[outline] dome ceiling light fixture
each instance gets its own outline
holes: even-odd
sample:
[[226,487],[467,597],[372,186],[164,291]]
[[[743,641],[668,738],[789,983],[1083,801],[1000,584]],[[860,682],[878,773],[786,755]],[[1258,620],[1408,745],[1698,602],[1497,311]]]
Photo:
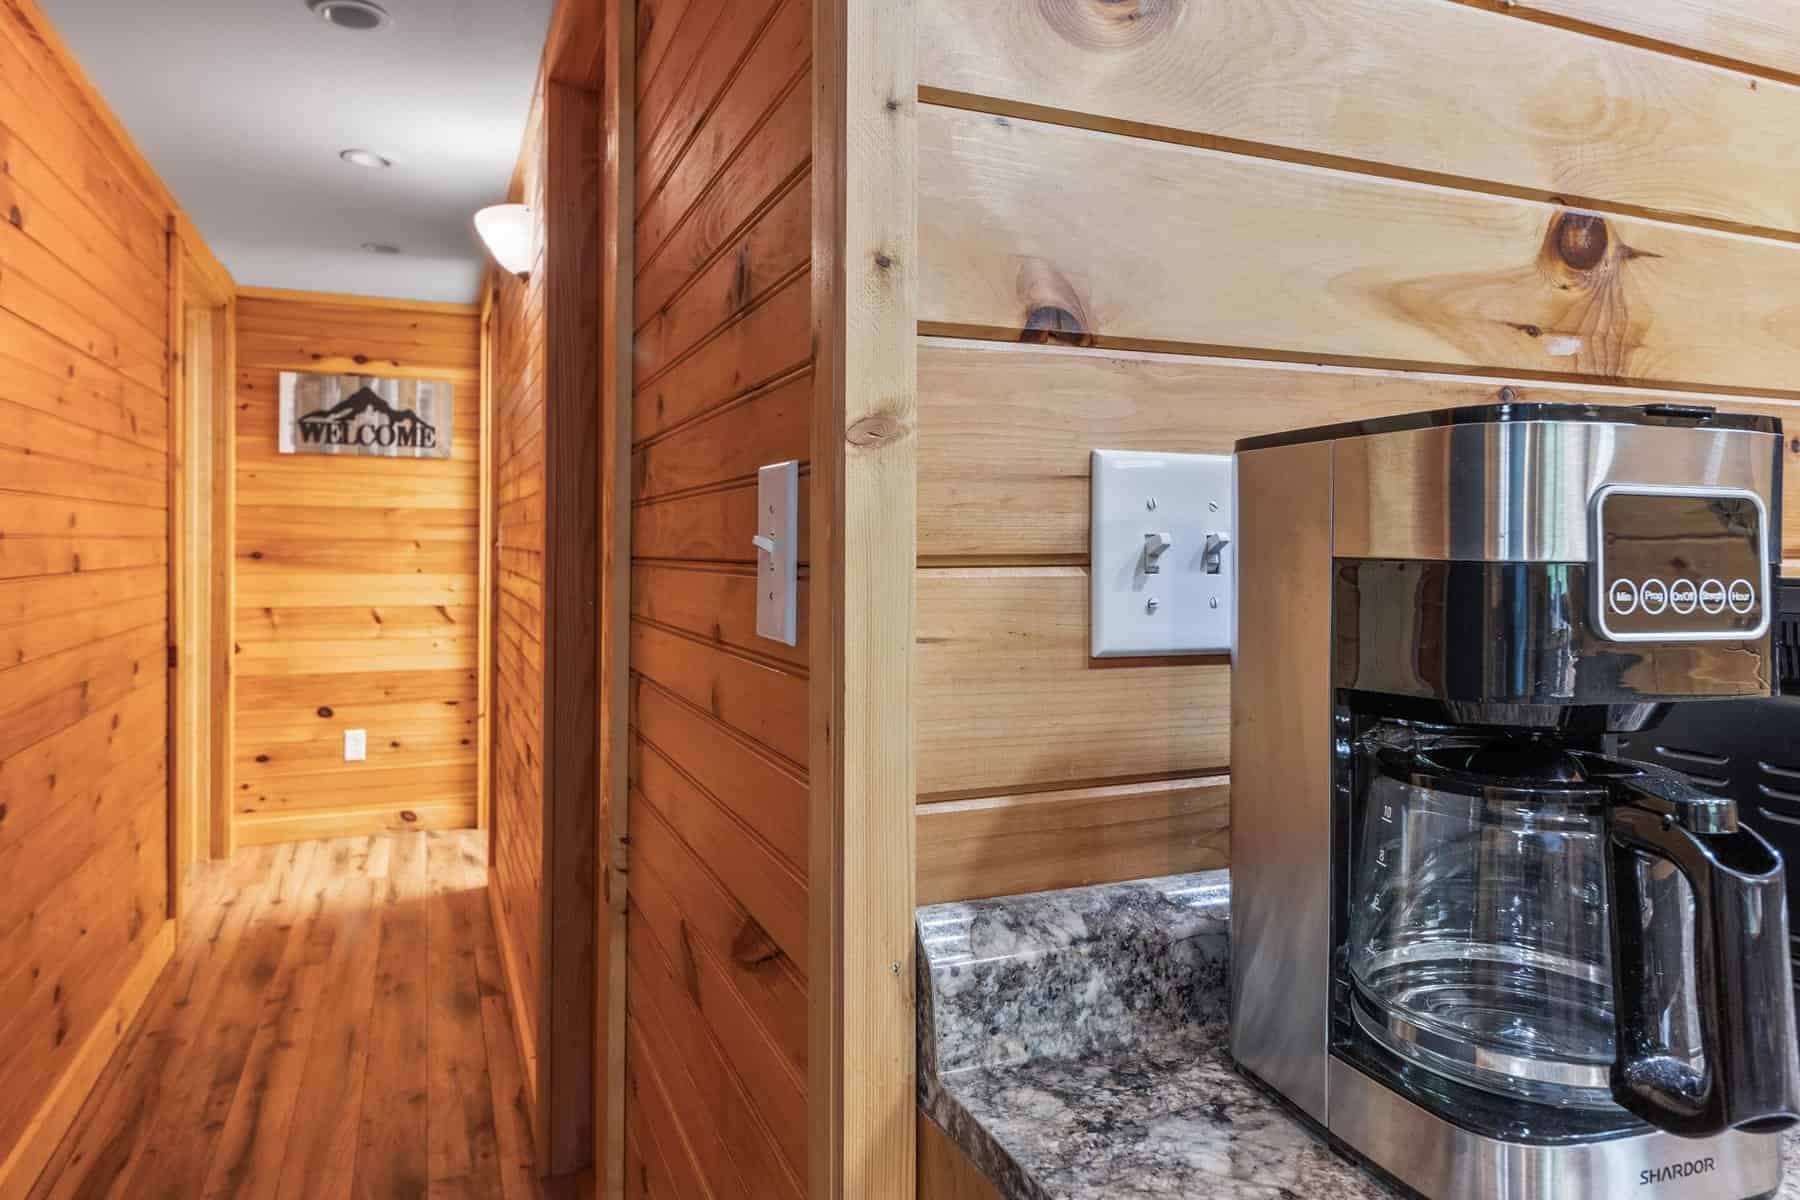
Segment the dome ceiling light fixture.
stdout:
[[502,269],[521,279],[528,279],[533,255],[533,225],[531,208],[525,204],[514,203],[488,206],[475,213],[473,220],[476,232],[491,257]]
[[327,22],[339,28],[357,32],[368,32],[385,28],[393,22],[386,9],[372,0],[306,0],[307,8]]
[[340,152],[339,157],[345,162],[355,166],[373,169],[385,169],[393,166],[393,161],[373,151],[361,148],[348,148]]

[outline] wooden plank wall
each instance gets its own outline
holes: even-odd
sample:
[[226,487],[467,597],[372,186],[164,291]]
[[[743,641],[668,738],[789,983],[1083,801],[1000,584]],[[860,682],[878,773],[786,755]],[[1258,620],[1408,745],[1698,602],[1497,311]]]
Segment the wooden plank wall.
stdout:
[[0,897],[0,1197],[22,1195],[78,1108],[173,946],[168,845],[169,433],[171,262],[171,208],[31,4],[0,3],[0,455]]
[[[245,290],[237,309],[236,501],[232,798],[234,836],[239,845],[410,829],[473,827],[476,823],[479,463],[479,313],[474,307]],[[452,458],[444,460],[279,455],[277,448],[278,379],[282,369],[444,378],[456,385]],[[343,733],[353,727],[367,730],[368,761],[343,761]]]
[[564,1175],[591,1165],[594,1139],[597,845],[597,710],[599,374],[599,100],[579,71],[569,83],[558,74],[559,55],[588,42],[554,34],[528,121],[514,189],[536,216],[533,262],[525,280],[497,275],[491,287],[496,447],[492,492],[496,509],[494,816],[489,891],[517,1018],[539,1165],[547,1175]]
[[[1434,0],[1259,0],[1256,4],[1188,5],[1152,0],[995,5],[975,0],[920,0],[920,408],[918,700],[920,903],[1224,865],[1228,846],[1228,670],[1224,660],[1142,659],[1101,665],[1087,658],[1088,451],[1101,447],[1223,452],[1243,435],[1383,413],[1502,399],[1641,403],[1671,394],[1800,420],[1797,327],[1789,298],[1800,284],[1800,214],[1791,145],[1800,128],[1800,90],[1789,80],[1800,9],[1689,0],[1497,0],[1491,7]],[[1800,437],[1788,466],[1785,548],[1800,556]],[[1743,61],[1735,70],[1693,61],[1694,52]]]
[[810,441],[811,7],[807,0],[638,0],[635,159],[635,371],[630,654],[633,692],[627,1018],[627,1176],[655,1195],[801,1197],[807,1173],[808,738],[807,615],[803,580],[798,649],[755,636],[754,553],[756,470],[761,464],[797,458],[805,494]]
[[492,789],[493,827],[489,886],[503,959],[507,969],[530,1094],[536,1096],[541,960],[543,806],[544,520],[544,240],[541,234],[544,189],[543,92],[539,89],[528,120],[520,164],[522,198],[539,216],[539,232],[528,282],[504,277],[493,285],[492,364],[494,449],[495,559]]

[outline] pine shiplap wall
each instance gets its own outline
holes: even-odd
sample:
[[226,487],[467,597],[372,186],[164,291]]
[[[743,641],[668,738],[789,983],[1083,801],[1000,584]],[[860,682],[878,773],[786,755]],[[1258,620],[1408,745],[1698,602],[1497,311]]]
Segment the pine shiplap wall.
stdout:
[[0,477],[0,898],[0,1197],[24,1194],[172,949],[168,854],[169,360],[169,202],[142,174],[86,87],[47,40],[34,6],[0,0]]
[[[479,465],[479,314],[472,308],[298,294],[245,292],[237,314],[236,474],[233,823],[239,845],[408,829],[472,827],[476,823]],[[278,377],[283,370],[441,378],[455,385],[452,455],[446,460],[278,454]],[[367,730],[367,761],[344,762],[344,730]]]
[[804,0],[639,0],[637,22],[635,369],[633,484],[631,820],[627,1017],[627,1177],[654,1195],[801,1197],[807,1168],[808,706],[804,565],[799,649],[756,637],[752,538],[758,465],[800,459],[804,493],[810,440],[811,6]]
[[544,239],[541,235],[544,192],[543,94],[540,88],[528,118],[521,161],[523,201],[531,206],[540,223],[529,280],[501,279],[494,286],[493,348],[494,430],[495,579],[493,717],[494,824],[490,886],[500,945],[505,958],[531,1095],[536,1095],[539,1000],[541,993],[543,795],[544,493]]
[[600,143],[597,94],[545,73],[530,111],[515,185],[535,217],[533,262],[525,280],[497,276],[492,286],[496,549],[494,779],[495,806],[489,890],[520,1034],[539,1167],[549,1174],[564,1175],[588,1167],[593,1157],[596,869],[595,818],[598,528],[595,468],[599,453],[598,214]]
[[[1791,5],[1690,0],[1525,0],[1502,11],[1444,0],[1271,0],[1229,5],[1071,0],[1029,5],[919,0],[920,167],[919,900],[929,902],[1223,865],[1229,852],[1228,665],[1222,660],[1138,660],[1101,666],[1087,658],[1088,451],[1103,447],[1227,453],[1237,438],[1282,428],[1500,398],[1640,403],[1670,395],[1799,420],[1796,323],[1788,298],[1800,284],[1800,213],[1789,146],[1800,129],[1800,90],[1784,80],[1800,15]],[[1789,461],[1784,547],[1800,556],[1800,462]],[[1689,51],[1761,64],[1736,71],[1693,61]]]

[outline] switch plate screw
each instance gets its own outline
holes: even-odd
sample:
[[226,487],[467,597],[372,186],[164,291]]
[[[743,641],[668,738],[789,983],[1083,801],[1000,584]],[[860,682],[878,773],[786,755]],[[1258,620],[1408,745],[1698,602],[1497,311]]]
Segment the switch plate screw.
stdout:
[[1155,613],[1160,606],[1159,600],[1154,597],[1150,597],[1146,603],[1146,611],[1149,613]]
[[1208,504],[1209,511],[1217,512],[1219,508],[1219,505],[1217,501],[1209,501]]
[[1216,609],[1219,607],[1219,601],[1217,597],[1213,597],[1209,599],[1209,608]]
[[1155,511],[1158,506],[1155,497],[1151,497],[1146,500],[1147,511]]

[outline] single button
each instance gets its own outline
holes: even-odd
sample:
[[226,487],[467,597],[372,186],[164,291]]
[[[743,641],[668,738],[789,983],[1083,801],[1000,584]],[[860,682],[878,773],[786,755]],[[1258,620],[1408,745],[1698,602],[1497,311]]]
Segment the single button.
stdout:
[[1698,590],[1693,580],[1679,579],[1671,583],[1669,590],[1669,604],[1674,611],[1681,614],[1688,614],[1694,611],[1698,598]]
[[1756,606],[1756,591],[1751,582],[1745,579],[1740,578],[1732,581],[1728,589],[1728,602],[1734,613],[1747,614]]
[[1638,589],[1632,581],[1625,579],[1619,579],[1612,584],[1609,593],[1609,606],[1614,613],[1621,615],[1628,615],[1636,611],[1639,603]]
[[1639,585],[1639,594],[1641,606],[1646,613],[1659,614],[1668,606],[1669,594],[1667,585],[1662,580],[1651,578]]
[[1717,579],[1707,579],[1700,584],[1698,593],[1700,606],[1708,615],[1722,612],[1727,602],[1727,592],[1725,584]]

